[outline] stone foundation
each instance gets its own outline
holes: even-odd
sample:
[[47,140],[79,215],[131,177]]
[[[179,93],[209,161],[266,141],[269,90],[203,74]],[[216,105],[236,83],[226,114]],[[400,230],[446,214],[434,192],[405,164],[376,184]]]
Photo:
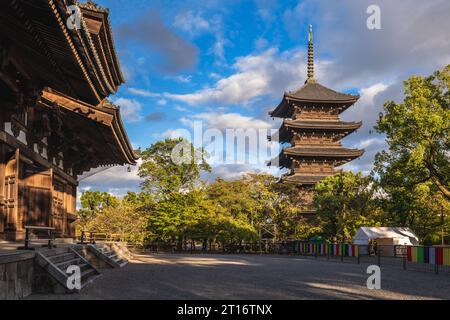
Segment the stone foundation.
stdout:
[[22,299],[30,295],[31,295],[33,289],[34,273],[34,260],[35,252],[21,252],[19,253],[15,253],[0,255],[0,300],[13,300]]

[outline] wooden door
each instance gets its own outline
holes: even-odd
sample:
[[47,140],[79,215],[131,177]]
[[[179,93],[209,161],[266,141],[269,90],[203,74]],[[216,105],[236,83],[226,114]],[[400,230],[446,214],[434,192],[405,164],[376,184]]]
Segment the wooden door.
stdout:
[[24,184],[23,211],[25,225],[36,226],[51,226],[52,195],[51,191],[52,187],[52,183],[51,170],[34,166],[28,166],[25,170]]

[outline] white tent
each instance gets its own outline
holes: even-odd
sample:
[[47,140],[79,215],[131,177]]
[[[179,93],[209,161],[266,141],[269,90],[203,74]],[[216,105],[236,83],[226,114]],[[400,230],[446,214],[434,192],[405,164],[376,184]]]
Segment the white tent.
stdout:
[[376,240],[378,245],[418,245],[419,241],[418,237],[408,228],[390,227],[361,227],[358,231],[354,237],[353,243],[357,245],[368,245],[371,240]]

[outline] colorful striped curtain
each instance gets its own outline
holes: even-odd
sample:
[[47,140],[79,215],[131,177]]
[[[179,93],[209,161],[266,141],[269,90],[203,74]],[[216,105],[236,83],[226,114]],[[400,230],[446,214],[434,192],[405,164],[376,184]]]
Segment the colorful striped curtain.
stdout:
[[434,265],[435,264],[447,266],[450,266],[450,248],[434,247],[429,247],[417,246],[415,247],[407,247],[407,260],[410,262],[419,263],[430,264]]

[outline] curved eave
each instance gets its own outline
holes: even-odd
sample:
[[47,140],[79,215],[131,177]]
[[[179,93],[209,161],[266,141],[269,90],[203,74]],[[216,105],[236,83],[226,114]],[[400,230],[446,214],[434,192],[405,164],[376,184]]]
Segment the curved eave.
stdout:
[[61,107],[78,114],[86,119],[108,127],[110,133],[114,138],[115,144],[119,147],[120,155],[118,155],[115,150],[111,150],[111,155],[113,155],[119,160],[116,164],[129,164],[134,165],[138,159],[138,155],[135,154],[129,140],[122,121],[119,109],[105,100],[100,104],[96,106],[90,105],[82,101],[76,100],[61,93],[56,92],[47,87],[43,92],[42,97],[45,100],[51,103],[59,105]]
[[283,98],[279,105],[271,112],[267,113],[272,117],[283,118],[288,118],[292,117],[294,109],[293,104],[301,104],[309,106],[321,106],[326,105],[331,108],[335,108],[339,109],[340,114],[353,105],[359,100],[360,96],[354,96],[350,99],[344,100],[324,100],[316,99],[312,100],[308,99],[300,99],[293,97],[287,93],[285,93]]
[[104,57],[106,64],[105,71],[114,79],[111,83],[115,90],[122,84],[126,82],[122,72],[115,47],[113,35],[109,17],[109,11],[94,4],[84,3],[86,4],[79,4],[88,26],[90,21],[96,21],[99,28],[98,30],[90,30],[92,38],[97,38],[100,45],[98,49]]
[[300,121],[290,120],[284,120],[283,126],[290,128],[299,129],[312,130],[335,131],[347,131],[351,130],[352,132],[358,129],[362,126],[362,122],[340,122],[332,123],[334,122],[316,121],[304,122]]
[[301,185],[314,185],[330,176],[331,175],[304,175],[294,174],[292,175],[287,175],[283,177],[281,181],[284,183],[290,184]]
[[84,43],[78,31],[76,30],[69,30],[65,22],[70,15],[67,9],[68,6],[77,4],[77,2],[73,0],[64,1],[60,0],[47,0],[47,2],[54,15],[56,20],[59,24],[59,26],[65,37],[68,45],[71,49],[87,82],[96,98],[95,103],[99,103],[102,100],[101,93],[98,87],[99,83],[99,80],[95,78],[96,69],[92,69],[92,64],[89,60],[89,54],[86,50]]
[[272,117],[285,118],[288,116],[284,116],[283,109],[285,109],[286,108],[285,103],[286,105],[286,101],[283,97],[283,99],[277,107],[272,111],[267,114]]
[[118,141],[121,143],[121,147],[127,159],[127,163],[132,165],[136,164],[137,160],[139,159],[139,155],[135,153],[131,144],[123,124],[122,118],[120,114],[120,110],[116,109],[115,111],[114,122],[115,133]]
[[97,90],[95,82],[91,77],[89,70],[84,61],[83,52],[79,52],[79,43],[76,42],[66,26],[66,22],[68,17],[67,6],[73,4],[75,1],[49,0],[17,1],[0,1],[1,18],[0,25],[0,32],[2,36],[10,40],[15,51],[12,57],[28,77],[33,80],[38,87],[49,86],[56,88],[60,91],[93,104],[97,104],[101,99]]
[[298,98],[287,93],[285,95],[285,99],[297,102],[310,103],[317,103],[338,104],[346,104],[350,103],[353,104],[357,102],[359,100],[360,96],[352,96],[347,99],[335,99],[337,100],[331,99],[333,100],[325,99],[312,99]]
[[346,158],[355,159],[362,156],[364,154],[364,150],[355,149],[337,148],[334,151],[333,148],[287,148],[283,150],[283,153],[289,156],[295,156],[307,158],[331,158],[329,159]]
[[[112,83],[108,77],[108,71],[104,67],[107,63],[101,53],[102,47],[97,48],[89,30],[87,26],[86,20],[83,15],[83,9],[82,10],[81,29],[77,29],[69,30],[63,21],[66,21],[69,15],[67,9],[67,5],[74,5],[78,4],[75,0],[68,0],[66,3],[61,0],[47,0],[54,12],[55,17],[58,21],[61,29],[66,36],[66,39],[80,65],[80,67],[87,81],[91,86],[92,90],[97,98],[96,104],[100,103],[103,99],[112,94],[116,93],[119,85],[124,82],[123,76],[121,71],[117,71],[118,82]],[[115,70],[120,70],[120,66],[114,49],[109,46],[108,49],[111,53],[111,58],[113,61]],[[103,23],[109,29],[109,20]],[[81,3],[79,7],[84,8]],[[108,37],[112,39],[111,33]]]
[[97,89],[100,93],[102,99],[116,92],[117,87],[112,83],[110,81],[107,76],[107,70],[104,69],[105,61],[102,60],[103,56],[101,54],[102,48],[96,46],[90,31],[87,24],[87,19],[85,16],[85,12],[81,11],[82,17],[81,22],[83,27],[79,30],[75,29],[71,31],[74,37],[79,37],[77,43],[81,44],[80,50],[83,50],[86,54],[84,55],[85,59],[85,63],[90,67],[92,77],[95,79],[97,85]]

